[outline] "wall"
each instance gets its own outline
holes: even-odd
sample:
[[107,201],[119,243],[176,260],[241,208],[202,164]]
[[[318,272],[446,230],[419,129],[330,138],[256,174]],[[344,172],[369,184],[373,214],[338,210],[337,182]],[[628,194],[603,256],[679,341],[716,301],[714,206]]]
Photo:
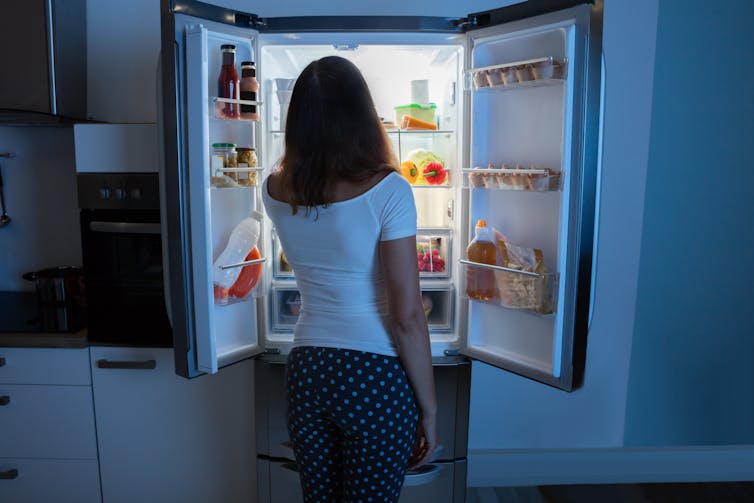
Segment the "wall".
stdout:
[[693,0],[685,2],[662,2],[659,9],[651,135],[635,322],[627,404],[625,444],[636,445],[754,444],[754,364],[754,332],[750,315],[751,286],[754,275],[754,241],[751,148],[754,143],[754,99],[754,60],[747,49],[754,47],[751,22],[754,17],[754,4],[747,0],[718,3]]
[[8,226],[0,228],[0,291],[34,290],[34,284],[20,278],[23,273],[57,265],[82,265],[74,157],[72,127],[0,127],[0,152],[14,152],[16,157],[8,160],[0,159],[7,212],[12,220]]

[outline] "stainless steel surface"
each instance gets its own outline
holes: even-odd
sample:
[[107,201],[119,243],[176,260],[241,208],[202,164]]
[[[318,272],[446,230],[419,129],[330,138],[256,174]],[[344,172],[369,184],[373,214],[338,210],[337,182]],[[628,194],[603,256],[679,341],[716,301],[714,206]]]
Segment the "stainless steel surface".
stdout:
[[11,222],[11,218],[7,215],[4,195],[3,186],[2,171],[0,167],[0,209],[2,210],[2,214],[0,216],[0,227],[3,227],[7,225]]
[[26,280],[34,282],[38,299],[41,304],[53,305],[76,304],[83,302],[84,291],[83,276],[83,272],[80,267],[72,266],[60,266],[32,272],[25,273],[22,277]]

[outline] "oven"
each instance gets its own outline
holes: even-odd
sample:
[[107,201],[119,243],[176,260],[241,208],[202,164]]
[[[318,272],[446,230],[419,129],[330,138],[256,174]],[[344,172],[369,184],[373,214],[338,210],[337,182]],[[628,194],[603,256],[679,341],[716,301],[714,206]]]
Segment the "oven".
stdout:
[[165,303],[163,276],[158,173],[82,173],[77,176],[81,229],[83,268],[88,319],[88,337],[91,342],[113,345],[154,346],[170,347],[174,343]]

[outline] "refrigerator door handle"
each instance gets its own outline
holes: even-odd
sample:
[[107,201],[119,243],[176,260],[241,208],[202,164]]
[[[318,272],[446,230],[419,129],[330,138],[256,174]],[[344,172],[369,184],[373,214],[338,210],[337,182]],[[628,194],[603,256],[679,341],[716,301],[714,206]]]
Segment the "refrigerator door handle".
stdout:
[[417,470],[408,471],[405,476],[404,482],[403,486],[418,486],[430,484],[440,477],[441,473],[440,466],[429,464],[421,467]]

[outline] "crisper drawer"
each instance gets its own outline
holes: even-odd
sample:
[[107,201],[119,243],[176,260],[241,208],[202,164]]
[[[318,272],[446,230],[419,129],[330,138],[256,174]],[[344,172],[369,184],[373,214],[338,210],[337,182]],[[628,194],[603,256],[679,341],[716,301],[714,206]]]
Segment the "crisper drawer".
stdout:
[[[452,287],[448,284],[434,285],[423,283],[421,287],[422,301],[430,331],[436,332],[451,331],[453,327],[453,306],[454,292]],[[301,308],[301,299],[298,291],[293,287],[275,286],[271,309],[272,329],[276,331],[293,331]]]
[[91,388],[87,386],[64,386],[12,385],[0,384],[0,451],[3,456],[30,458],[64,458],[97,459],[97,452],[92,395]]
[[0,458],[0,502],[39,503],[56,502],[97,503],[101,502],[97,459],[87,460],[27,459]]
[[49,384],[72,385],[91,385],[91,380],[89,365],[89,348],[65,349],[33,348],[9,348],[1,347],[0,352],[0,383],[9,384]]
[[[466,456],[468,433],[468,416],[470,373],[470,364],[465,361],[453,364],[433,366],[438,406],[438,435],[439,445],[434,457],[435,460],[451,460]],[[286,402],[283,363],[272,363],[261,360],[256,367],[256,428],[258,453],[266,456],[290,459],[295,459],[286,428]]]
[[[426,465],[416,472],[408,472],[405,478],[399,501],[403,503],[463,503],[465,499],[466,465],[465,459],[453,462],[434,463]],[[258,464],[259,496],[260,503],[270,503],[277,502],[296,503],[303,502],[303,498],[296,464],[291,461],[259,459]]]

